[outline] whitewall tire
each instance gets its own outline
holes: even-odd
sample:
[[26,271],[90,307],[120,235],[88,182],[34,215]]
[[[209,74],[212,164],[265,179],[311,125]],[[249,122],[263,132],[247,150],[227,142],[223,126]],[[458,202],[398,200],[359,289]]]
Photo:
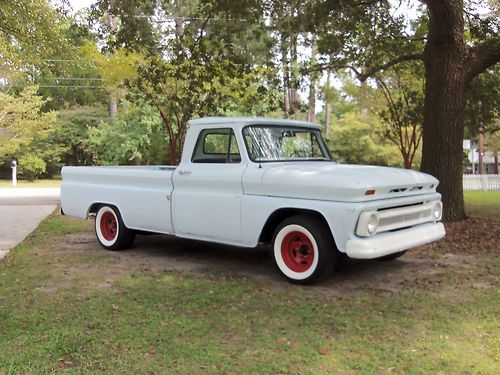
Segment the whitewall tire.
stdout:
[[301,284],[310,284],[326,277],[333,272],[336,256],[336,250],[332,236],[328,227],[323,221],[314,216],[298,215],[286,219],[279,225],[275,232],[273,240],[273,256],[278,269],[289,281]]
[[95,220],[95,230],[96,236],[99,242],[105,249],[112,250],[121,250],[130,247],[135,239],[135,232],[129,229],[125,226],[118,210],[112,206],[103,205],[98,209]]

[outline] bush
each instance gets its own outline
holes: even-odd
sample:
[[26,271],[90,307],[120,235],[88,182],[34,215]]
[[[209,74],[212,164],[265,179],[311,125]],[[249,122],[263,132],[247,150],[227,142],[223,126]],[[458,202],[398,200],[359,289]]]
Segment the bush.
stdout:
[[46,169],[46,162],[42,159],[34,155],[25,155],[27,156],[20,157],[18,161],[18,167],[20,171],[23,174],[23,178],[31,182],[38,178],[41,174],[45,173]]

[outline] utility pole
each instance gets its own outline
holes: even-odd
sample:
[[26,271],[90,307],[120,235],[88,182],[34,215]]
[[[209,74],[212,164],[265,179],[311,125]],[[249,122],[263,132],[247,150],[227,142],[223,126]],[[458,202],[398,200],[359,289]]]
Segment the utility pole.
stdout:
[[480,127],[479,140],[479,173],[480,175],[484,174],[484,165],[483,161],[484,149],[484,137],[482,127]]
[[478,164],[479,173],[481,176],[484,172],[483,160],[484,150],[484,142],[482,125],[481,114],[482,102],[480,101],[478,102],[479,116],[479,162],[478,160],[479,166]]

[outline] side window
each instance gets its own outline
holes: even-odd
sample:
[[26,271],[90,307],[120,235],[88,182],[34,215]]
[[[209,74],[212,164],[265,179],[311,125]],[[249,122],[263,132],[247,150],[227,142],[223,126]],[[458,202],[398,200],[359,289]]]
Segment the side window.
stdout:
[[232,129],[225,128],[221,129],[206,129],[201,132],[198,138],[192,158],[192,163],[239,163],[241,158],[236,139]]

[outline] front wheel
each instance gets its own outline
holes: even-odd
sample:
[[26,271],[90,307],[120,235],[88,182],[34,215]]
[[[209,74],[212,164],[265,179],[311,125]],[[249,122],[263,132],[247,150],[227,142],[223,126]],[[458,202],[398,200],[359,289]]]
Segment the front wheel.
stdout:
[[333,272],[336,258],[336,248],[330,231],[327,225],[321,220],[315,217],[303,215],[298,215],[286,219],[279,225],[275,232],[273,242],[273,253],[276,264],[281,273],[291,282],[301,284],[311,284],[325,278]]
[[135,232],[129,229],[125,226],[118,210],[114,207],[105,205],[100,207],[96,214],[95,223],[95,228],[96,236],[99,242],[105,249],[112,250],[122,250],[130,247],[135,239]]

